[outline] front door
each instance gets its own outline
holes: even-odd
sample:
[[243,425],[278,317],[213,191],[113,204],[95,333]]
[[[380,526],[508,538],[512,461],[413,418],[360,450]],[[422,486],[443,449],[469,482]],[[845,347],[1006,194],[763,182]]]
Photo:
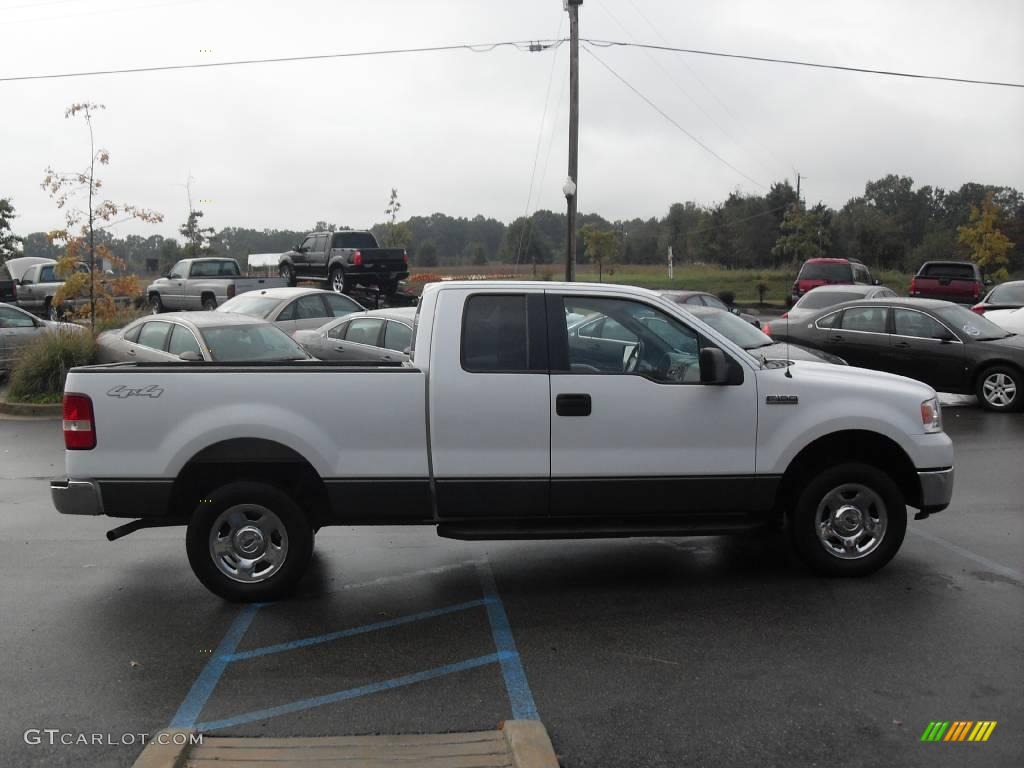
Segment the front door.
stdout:
[[[548,320],[551,325],[551,515],[625,518],[658,517],[747,510],[761,498],[770,503],[771,494],[762,492],[754,478],[757,413],[757,390],[753,369],[726,354],[734,374],[730,385],[701,385],[698,350],[714,343],[679,318],[645,302],[615,298],[564,296],[552,291],[548,299]],[[574,333],[570,319],[581,315],[585,334]],[[595,354],[594,344],[603,342],[619,351]]]
[[967,376],[964,345],[956,335],[942,324],[925,313],[913,309],[893,308],[893,332],[889,351],[891,363],[887,368],[891,372],[919,380],[928,384],[938,391],[955,392],[969,391],[971,386]]
[[439,292],[433,320],[434,329],[462,329],[458,339],[435,333],[430,351],[429,383],[429,428],[438,513],[442,519],[520,518],[547,515],[550,468],[549,376],[547,370],[546,328],[543,291],[505,291],[466,289]]

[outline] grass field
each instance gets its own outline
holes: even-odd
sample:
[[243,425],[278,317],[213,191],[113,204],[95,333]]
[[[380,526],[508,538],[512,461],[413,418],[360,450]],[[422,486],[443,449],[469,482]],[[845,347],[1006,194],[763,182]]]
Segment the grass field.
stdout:
[[[674,268],[674,279],[669,280],[666,267],[661,265],[618,265],[603,271],[603,282],[632,285],[655,289],[683,289],[704,291],[716,294],[726,291],[732,292],[738,304],[750,305],[759,303],[758,285],[765,285],[764,299],[766,304],[783,306],[795,278],[796,270],[746,269],[727,269],[714,265],[684,265]],[[412,275],[427,274],[453,278],[478,277],[514,277],[520,279],[561,280],[563,275],[561,265],[537,265],[535,277],[530,266],[501,264],[490,264],[486,266],[461,267],[412,268]],[[874,274],[883,284],[904,295],[911,276],[898,272],[881,272]],[[597,267],[588,264],[578,266],[577,280],[596,282],[598,278]]]

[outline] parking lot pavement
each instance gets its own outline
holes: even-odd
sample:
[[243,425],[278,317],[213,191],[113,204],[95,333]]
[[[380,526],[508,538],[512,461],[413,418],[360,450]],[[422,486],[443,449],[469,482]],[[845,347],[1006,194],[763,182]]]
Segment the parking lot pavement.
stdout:
[[[288,602],[249,608],[223,603],[200,587],[187,567],[181,530],[146,530],[111,545],[102,536],[112,521],[59,517],[50,505],[45,479],[62,469],[58,421],[0,421],[0,692],[0,765],[130,765],[141,749],[139,735],[190,720],[218,734],[294,736],[486,730],[535,706],[565,766],[897,765],[904,766],[1019,765],[1024,751],[1024,535],[1023,416],[995,415],[964,406],[945,411],[957,452],[956,492],[950,510],[911,525],[904,548],[889,566],[866,580],[826,580],[811,576],[773,539],[693,539],[470,543],[443,540],[423,528],[325,529],[318,535],[316,562],[298,597]],[[998,721],[987,743],[921,743],[922,732],[932,720]],[[55,745],[25,743],[28,729],[60,729]],[[63,735],[102,734],[104,744],[60,746]]]

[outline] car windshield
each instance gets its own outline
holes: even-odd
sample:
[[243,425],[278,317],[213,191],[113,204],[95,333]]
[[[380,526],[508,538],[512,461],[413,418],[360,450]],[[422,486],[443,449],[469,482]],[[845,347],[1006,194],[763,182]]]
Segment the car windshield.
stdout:
[[855,300],[863,298],[863,293],[847,292],[832,292],[828,291],[812,290],[806,294],[794,305],[794,309],[823,309],[841,303]]
[[270,324],[261,325],[236,325],[205,328],[201,329],[201,334],[213,360],[219,362],[239,362],[303,360],[310,358],[294,340],[278,328]]
[[247,315],[264,319],[281,303],[280,299],[257,295],[244,294],[231,299],[217,307],[216,311]]
[[953,305],[935,310],[935,314],[944,322],[972,340],[981,341],[1003,338],[1012,335],[989,320],[965,307],[957,305]]
[[837,263],[819,262],[815,263],[809,262],[804,264],[800,271],[798,279],[803,280],[829,280],[833,281],[852,280],[852,271],[850,265],[845,263]]
[[1024,304],[1024,280],[1011,283],[1006,283],[996,287],[989,296],[988,303]]
[[709,307],[686,307],[690,312],[734,343],[747,350],[773,345],[773,340],[761,331],[746,321],[734,315],[729,312]]

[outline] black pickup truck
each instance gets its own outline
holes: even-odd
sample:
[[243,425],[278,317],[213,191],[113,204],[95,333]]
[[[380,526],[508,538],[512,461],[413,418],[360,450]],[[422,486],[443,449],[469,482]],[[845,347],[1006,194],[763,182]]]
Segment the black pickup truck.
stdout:
[[332,232],[317,232],[309,234],[295,249],[281,255],[279,263],[280,276],[286,279],[289,286],[294,286],[297,280],[309,280],[326,281],[333,291],[347,293],[355,286],[377,287],[385,296],[395,294],[400,280],[408,277],[408,258],[405,250],[398,248],[380,248],[372,233],[364,231],[343,230]]

